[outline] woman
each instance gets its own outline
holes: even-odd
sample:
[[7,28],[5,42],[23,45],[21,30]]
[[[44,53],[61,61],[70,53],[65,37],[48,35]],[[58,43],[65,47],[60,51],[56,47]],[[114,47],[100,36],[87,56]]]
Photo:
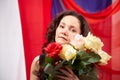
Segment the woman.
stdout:
[[[75,36],[75,35],[79,33],[80,34],[84,36],[87,36],[88,32],[90,32],[90,28],[87,22],[84,18],[85,17],[83,17],[77,13],[73,11],[66,11],[64,12],[63,12],[57,15],[51,23],[48,30],[46,38],[47,38],[47,43],[43,45],[43,48],[47,46],[47,44],[52,43],[50,42],[55,42],[61,44],[69,44],[69,43]],[[40,71],[40,62],[42,62],[40,58],[39,57],[38,55],[33,61],[32,63],[31,70],[30,79],[33,80],[44,80],[40,78],[40,75],[37,75],[40,73],[42,76],[43,72]],[[69,67],[65,67],[65,69],[60,69],[60,71],[66,76],[56,75],[56,78],[57,76],[59,80],[79,80],[78,78]],[[44,50],[42,50],[43,52],[44,54]]]

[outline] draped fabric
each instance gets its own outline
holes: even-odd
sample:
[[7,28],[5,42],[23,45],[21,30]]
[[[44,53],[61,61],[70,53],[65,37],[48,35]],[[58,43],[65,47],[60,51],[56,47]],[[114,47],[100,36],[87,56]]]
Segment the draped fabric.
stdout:
[[46,34],[47,27],[50,21],[51,17],[51,12],[50,14],[51,8],[50,9],[51,4],[51,0],[18,0],[19,4],[19,7],[21,19],[22,31],[24,44],[24,48],[26,68],[27,80],[30,80],[30,70],[31,64],[35,56],[40,55],[41,51],[42,44],[45,42],[45,32]]
[[23,46],[22,33],[20,19],[19,11],[18,6],[18,1],[16,0],[0,0],[0,80],[26,80],[26,75],[25,64],[24,53]]
[[84,16],[90,25],[93,33],[94,34],[100,38],[104,42],[104,46],[103,48],[106,52],[112,56],[112,58],[106,66],[102,67],[99,68],[100,80],[120,80],[120,58],[120,43],[119,39],[120,39],[119,33],[120,27],[120,5],[120,0],[91,0],[67,0],[34,0],[36,1],[28,0],[19,0],[19,6],[20,10],[22,27],[23,33],[24,47],[26,62],[27,80],[29,80],[30,68],[32,61],[35,56],[40,54],[41,52],[40,48],[43,46],[40,46],[44,43],[45,39],[44,40],[45,36],[44,35],[46,31],[48,25],[50,21],[56,14],[62,11],[67,10],[74,10]]

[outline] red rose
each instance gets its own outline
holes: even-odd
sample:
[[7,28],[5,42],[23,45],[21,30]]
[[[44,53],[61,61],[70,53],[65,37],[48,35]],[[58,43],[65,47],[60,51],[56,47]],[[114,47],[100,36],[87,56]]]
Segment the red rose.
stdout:
[[59,58],[58,55],[60,52],[62,48],[62,45],[54,42],[51,43],[47,45],[48,46],[43,49],[48,53],[48,55],[49,57],[55,59],[53,60],[57,60]]
[[89,53],[92,51],[88,49],[87,48],[86,52]]

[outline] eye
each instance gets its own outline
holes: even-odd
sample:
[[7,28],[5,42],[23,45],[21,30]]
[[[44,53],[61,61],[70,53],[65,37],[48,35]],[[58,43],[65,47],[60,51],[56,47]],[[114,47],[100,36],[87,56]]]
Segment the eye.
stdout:
[[59,25],[60,28],[64,28],[64,26],[63,25]]
[[72,32],[77,32],[76,29],[72,28],[71,29]]

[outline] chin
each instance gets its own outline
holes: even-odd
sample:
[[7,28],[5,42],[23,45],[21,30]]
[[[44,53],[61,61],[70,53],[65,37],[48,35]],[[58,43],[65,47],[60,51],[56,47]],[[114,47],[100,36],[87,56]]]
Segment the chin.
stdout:
[[57,41],[55,42],[63,45],[64,44],[68,44],[68,42],[61,41]]

